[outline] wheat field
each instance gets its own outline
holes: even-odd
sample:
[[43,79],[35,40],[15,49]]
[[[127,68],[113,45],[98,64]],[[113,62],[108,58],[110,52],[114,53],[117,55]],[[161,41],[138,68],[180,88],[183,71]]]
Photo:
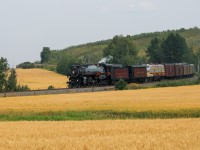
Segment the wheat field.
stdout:
[[0,149],[6,150],[9,149],[13,149],[17,150],[26,149],[33,150],[37,149],[50,150],[58,149],[75,150],[91,150],[95,149],[104,150],[108,150],[112,149],[119,150],[139,149],[143,150],[148,149],[186,149],[199,149],[200,145],[200,119],[170,119],[162,120],[159,119],[155,120],[117,120],[95,121],[74,121],[52,122],[0,122]]
[[164,110],[200,109],[200,95],[199,93],[200,89],[200,85],[193,86],[171,87],[166,88],[162,88],[146,89],[138,90],[116,91],[112,91],[100,92],[88,93],[66,94],[54,95],[36,96],[18,97],[14,97],[0,98],[0,112],[19,111],[31,111],[35,112],[54,111],[60,111],[65,110],[63,111],[73,110],[77,111],[84,110],[103,110],[126,111],[146,111],[151,110],[155,111]]
[[107,110],[124,111],[122,110],[131,111],[142,111],[151,110],[155,111],[164,110],[188,109],[200,109],[200,85],[196,85],[194,86],[170,87],[166,88],[146,89],[138,90],[116,91],[97,92],[91,93],[87,93],[65,94],[56,95],[36,96],[18,97],[14,97],[0,98],[0,112],[13,111],[46,111],[69,110]]
[[18,84],[23,85],[27,85],[31,90],[46,89],[51,85],[55,87],[56,88],[66,88],[67,86],[66,81],[67,83],[67,77],[63,75],[58,74],[54,72],[45,70],[43,69],[16,69],[17,76],[17,80]]
[[[10,122],[8,121],[0,122],[0,149],[31,149],[29,150],[38,149],[52,150],[55,149],[67,149],[72,150],[81,149],[85,150],[96,149],[104,150],[111,149],[121,150],[128,149],[193,149],[199,149],[200,145],[200,118],[192,119],[155,119],[151,120],[147,119],[133,120],[112,120],[90,121],[22,121]],[[28,112],[68,111],[69,110],[79,111],[84,110],[103,110],[126,111],[145,111],[150,110],[154,111],[171,110],[200,109],[200,85],[193,86],[173,87],[136,90],[99,92],[91,93],[62,94],[58,95],[31,96],[23,97],[6,97],[0,98],[0,114],[5,114],[21,112],[24,114]]]

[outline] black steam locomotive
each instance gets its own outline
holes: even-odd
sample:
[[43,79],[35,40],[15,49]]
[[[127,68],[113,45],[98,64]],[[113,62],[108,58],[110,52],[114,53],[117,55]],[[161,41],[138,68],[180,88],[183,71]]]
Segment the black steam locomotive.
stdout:
[[72,65],[71,68],[70,73],[71,71],[70,77],[69,75],[69,80],[68,84],[69,88],[78,87],[98,86],[108,85],[112,85],[113,83],[111,77],[111,69],[114,67],[122,67],[122,65],[118,64],[97,64],[99,65],[92,64],[84,65],[80,65],[76,64],[78,65]]
[[120,64],[111,64],[102,63],[98,64],[94,64],[82,65],[77,64],[71,66],[71,73],[69,77],[68,87],[71,88],[83,87],[96,86],[101,86],[114,85],[116,81],[120,80],[121,79],[125,80],[127,83],[138,82],[136,83],[156,81],[164,79],[166,79],[183,78],[193,76],[195,71],[194,70],[194,65],[192,64],[175,63],[173,64],[150,64],[134,66],[127,66],[125,67]]

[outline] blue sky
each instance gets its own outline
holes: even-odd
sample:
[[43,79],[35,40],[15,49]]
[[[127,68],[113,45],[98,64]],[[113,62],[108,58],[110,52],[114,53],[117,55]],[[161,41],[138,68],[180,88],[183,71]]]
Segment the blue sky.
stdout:
[[199,7],[200,5],[200,0],[120,0],[15,0],[0,0],[0,56],[7,58],[10,65],[13,66],[25,61],[33,61],[40,60],[40,53],[43,47],[47,46],[53,49],[62,49],[69,46],[111,38],[115,35],[123,34],[124,35],[133,35],[148,32],[161,31],[171,29],[189,28],[195,26],[200,27],[200,21],[199,17],[200,11]]

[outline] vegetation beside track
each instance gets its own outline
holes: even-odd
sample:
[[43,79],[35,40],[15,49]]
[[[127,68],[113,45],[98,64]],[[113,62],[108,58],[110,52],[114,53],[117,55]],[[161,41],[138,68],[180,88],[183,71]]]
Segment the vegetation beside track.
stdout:
[[129,84],[126,89],[130,89],[128,90],[135,89],[140,89],[153,88],[168,87],[173,87],[184,86],[195,85],[199,85],[200,83],[200,76],[198,75],[196,75],[196,76],[188,78],[169,80],[163,80],[158,82],[146,83],[141,84],[133,83]]

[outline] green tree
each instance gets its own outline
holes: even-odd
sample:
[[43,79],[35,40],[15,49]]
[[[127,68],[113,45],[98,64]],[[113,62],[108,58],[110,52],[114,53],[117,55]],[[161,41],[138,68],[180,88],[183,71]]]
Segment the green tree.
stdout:
[[195,52],[194,54],[193,49],[192,46],[190,49],[189,47],[183,55],[183,62],[195,64],[195,58],[194,60],[195,56]]
[[150,44],[147,48],[147,51],[146,51],[148,58],[149,56],[149,61],[152,63],[162,63],[162,56],[163,58],[162,53],[161,44],[161,40],[157,39],[159,38],[155,38],[151,40]]
[[17,87],[17,82],[16,73],[15,69],[11,69],[10,71],[10,75],[7,81],[7,86],[6,91],[16,91]]
[[91,53],[88,52],[87,54],[83,56],[82,61],[83,64],[90,64],[97,63],[100,59],[98,55]]
[[41,63],[45,63],[48,62],[49,58],[50,60],[50,56],[51,52],[49,47],[43,47],[43,49],[41,53],[40,52],[41,59]]
[[104,50],[103,53],[104,57],[105,57],[109,55],[113,56],[113,63],[117,63],[126,64],[128,62],[130,62],[130,58],[129,56],[133,57],[137,56],[137,51],[135,46],[131,40],[130,36],[125,37],[121,36],[114,36],[112,40]]
[[72,56],[66,56],[62,57],[62,58],[58,63],[56,69],[57,72],[65,75],[69,75],[70,71],[70,69],[71,65],[72,65],[79,62],[80,61],[76,58]]
[[0,60],[0,92],[4,92],[6,88],[6,83],[8,70],[8,66],[7,59],[1,57]]
[[138,65],[142,64],[147,63],[147,61],[145,57],[138,56],[134,56],[128,55],[130,56],[126,56],[124,59],[123,65],[127,66],[130,65]]
[[195,56],[196,57],[194,57],[196,61],[195,62],[197,63],[195,63],[197,67],[197,72],[200,73],[200,48],[196,51]]
[[186,42],[184,38],[182,37],[177,33],[177,34],[172,33],[163,41],[161,46],[163,50],[163,61],[166,63],[174,63],[183,62],[184,60],[184,54],[187,54],[189,50]]

